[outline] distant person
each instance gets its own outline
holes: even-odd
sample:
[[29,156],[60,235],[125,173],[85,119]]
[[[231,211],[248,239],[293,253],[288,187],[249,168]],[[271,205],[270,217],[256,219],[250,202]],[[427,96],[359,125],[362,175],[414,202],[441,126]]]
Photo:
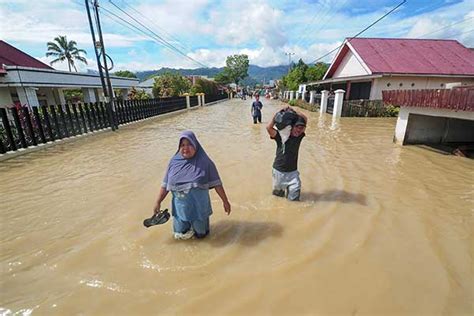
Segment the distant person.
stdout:
[[254,124],[258,123],[257,122],[257,120],[260,124],[262,122],[262,118],[261,109],[263,108],[263,104],[259,101],[259,95],[257,94],[255,94],[255,100],[252,104],[251,109],[251,116],[252,114]]
[[175,155],[170,160],[159,194],[154,210],[155,214],[159,212],[161,207],[162,202],[170,190],[172,193],[172,199],[171,204],[172,208],[174,239],[189,239],[194,236],[197,238],[203,238],[209,234],[209,218],[212,213],[211,201],[209,194],[209,190],[214,188],[221,199],[223,203],[224,211],[229,215],[231,211],[231,206],[229,202],[216,167],[212,160],[208,156],[198,141],[195,135],[192,131],[184,131],[180,136],[178,149]]
[[273,189],[272,194],[281,197],[286,197],[292,201],[298,201],[300,198],[301,182],[297,168],[299,148],[302,140],[305,136],[306,125],[308,120],[305,115],[287,106],[283,111],[294,111],[297,115],[295,119],[288,128],[290,133],[283,139],[280,131],[274,128],[275,123],[275,118],[281,111],[276,112],[266,128],[271,138],[275,140],[277,145],[276,154],[273,165],[272,174],[272,179]]

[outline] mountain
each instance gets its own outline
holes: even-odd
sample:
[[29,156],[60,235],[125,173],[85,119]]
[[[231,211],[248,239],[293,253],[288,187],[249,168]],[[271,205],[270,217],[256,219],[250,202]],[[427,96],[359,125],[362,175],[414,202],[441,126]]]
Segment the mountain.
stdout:
[[[249,76],[241,83],[244,85],[253,85],[256,83],[262,83],[264,80],[267,84],[269,80],[274,80],[279,79],[288,72],[288,66],[278,66],[262,67],[254,65],[249,65],[249,69],[248,72]],[[168,68],[162,68],[158,70],[141,71],[136,73],[137,77],[142,81],[152,76],[161,74],[167,72],[177,72],[183,75],[198,75],[207,76],[211,78],[223,70],[223,67],[219,68],[214,67],[212,68],[182,69]]]

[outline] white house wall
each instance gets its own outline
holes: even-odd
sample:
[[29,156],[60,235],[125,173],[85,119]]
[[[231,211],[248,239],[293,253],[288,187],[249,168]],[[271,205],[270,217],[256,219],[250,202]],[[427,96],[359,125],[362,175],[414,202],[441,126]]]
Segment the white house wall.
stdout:
[[474,84],[474,79],[459,78],[453,77],[440,77],[396,76],[376,78],[372,85],[370,97],[371,100],[377,100],[382,99],[382,90],[402,90],[425,89],[444,89],[447,83],[456,82],[461,82],[465,84]]
[[[428,108],[414,107],[401,107],[400,110],[396,125],[394,141],[399,144],[404,144],[405,136],[407,129],[409,117],[410,114],[416,114],[430,116],[434,117],[451,118],[474,121],[474,112],[462,111],[457,111],[445,109]],[[430,130],[428,127],[425,132],[424,138],[429,139],[431,133],[435,134],[438,132],[435,130]]]
[[362,64],[353,53],[349,50],[342,60],[338,67],[331,78],[351,77],[355,76],[359,76],[370,75],[371,73],[366,70]]
[[[79,88],[82,87],[101,88],[101,81],[99,76],[95,75],[49,70],[42,70],[31,68],[12,69],[7,67],[7,74],[0,78],[0,86],[20,86],[43,87]],[[112,86],[115,88],[129,88],[138,84],[138,80],[123,78],[111,77]]]
[[11,93],[9,88],[4,88],[0,87],[0,107],[4,107],[11,106],[13,103],[13,101],[11,97]]

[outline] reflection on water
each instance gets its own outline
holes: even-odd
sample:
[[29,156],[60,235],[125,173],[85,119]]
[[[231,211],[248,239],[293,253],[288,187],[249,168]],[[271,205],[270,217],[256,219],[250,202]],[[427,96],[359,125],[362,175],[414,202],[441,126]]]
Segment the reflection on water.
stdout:
[[[301,145],[299,168],[302,180],[302,202],[292,203],[271,195],[271,166],[276,147],[265,131],[265,125],[280,103],[264,99],[263,124],[254,125],[249,114],[250,101],[234,101],[124,127],[118,133],[105,133],[16,158],[0,164],[1,219],[0,242],[0,313],[79,314],[289,314],[409,314],[413,315],[472,314],[473,288],[473,160],[441,155],[416,147],[400,147],[392,143],[395,119],[344,118],[333,122],[329,116],[311,113],[306,137]],[[171,238],[171,223],[146,229],[142,225],[143,218],[149,217],[167,163],[177,148],[177,137],[183,129],[192,129],[217,165],[233,207],[233,214],[225,216],[219,197],[211,192],[214,211],[211,221],[211,236],[201,241],[178,242]]]

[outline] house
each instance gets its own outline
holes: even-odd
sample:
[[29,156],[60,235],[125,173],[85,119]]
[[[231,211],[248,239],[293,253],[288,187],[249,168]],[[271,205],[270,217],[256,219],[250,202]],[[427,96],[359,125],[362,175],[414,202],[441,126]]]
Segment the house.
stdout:
[[384,103],[394,104],[400,106],[400,110],[395,130],[394,142],[404,145],[417,144],[435,145],[440,149],[457,149],[465,155],[469,151],[469,156],[472,156],[474,149],[474,85],[472,86],[454,86],[449,89],[384,91],[383,96]]
[[[102,86],[100,78],[97,74],[76,73],[56,70],[18,49],[12,46],[4,41],[0,40],[0,107],[7,107],[18,102],[25,105],[35,106],[57,104],[65,104],[64,89],[82,89],[84,98],[83,102],[94,102],[103,100]],[[123,96],[126,98],[129,90],[138,84],[138,79],[127,78],[111,76],[111,82],[114,89],[120,89]]]
[[346,100],[364,99],[377,100],[382,99],[382,90],[435,89],[445,88],[448,83],[458,83],[462,85],[474,84],[474,51],[464,46],[455,40],[417,39],[363,38],[352,38],[345,41],[339,50],[322,80],[305,84],[300,87],[300,91],[306,91],[306,86],[313,85],[318,91],[325,90],[334,91],[338,89],[344,89]]

